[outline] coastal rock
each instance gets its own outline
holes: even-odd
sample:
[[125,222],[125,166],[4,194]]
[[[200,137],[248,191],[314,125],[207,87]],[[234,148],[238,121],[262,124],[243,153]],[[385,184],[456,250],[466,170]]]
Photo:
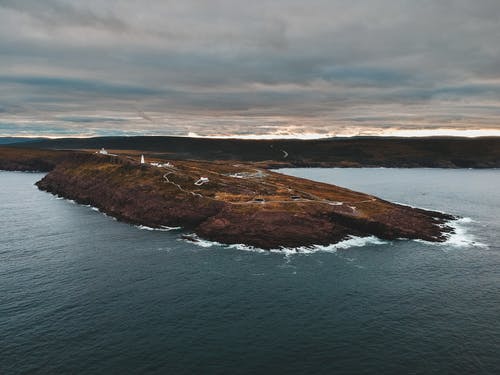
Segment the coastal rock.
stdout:
[[[431,241],[445,241],[447,232],[453,230],[445,224],[452,216],[437,212],[422,210],[388,202],[372,196],[336,186],[294,177],[256,168],[250,164],[237,164],[226,162],[175,161],[168,167],[160,167],[148,164],[140,164],[132,158],[80,153],[59,164],[37,184],[40,189],[74,200],[79,203],[92,205],[104,212],[126,222],[154,227],[179,226],[193,231],[203,238],[227,244],[243,244],[266,249],[332,244],[351,236],[376,236],[386,239],[410,238]],[[199,185],[194,184],[202,177],[208,180],[205,184]]]

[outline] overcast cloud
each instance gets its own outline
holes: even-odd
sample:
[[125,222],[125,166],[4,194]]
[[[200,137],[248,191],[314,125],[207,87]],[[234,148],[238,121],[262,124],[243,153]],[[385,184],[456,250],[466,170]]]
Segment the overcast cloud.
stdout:
[[213,0],[209,1],[123,0],[0,0],[0,135],[188,134],[215,135],[278,134],[283,136],[299,133],[304,135],[369,134],[387,129],[407,129],[411,130],[439,128],[500,130],[500,2],[496,0],[353,0],[304,1],[286,0],[267,1]]

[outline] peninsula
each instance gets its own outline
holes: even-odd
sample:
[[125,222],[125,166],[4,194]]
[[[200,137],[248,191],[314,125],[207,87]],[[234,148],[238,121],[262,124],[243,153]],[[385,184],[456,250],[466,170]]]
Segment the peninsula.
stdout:
[[402,238],[441,242],[452,229],[445,223],[454,218],[450,215],[391,203],[373,196],[340,187],[285,175],[261,168],[249,163],[230,161],[209,162],[182,160],[147,159],[147,163],[141,163],[140,154],[131,152],[114,155],[93,152],[4,149],[0,150],[0,168],[29,170],[31,166],[41,166],[50,171],[37,185],[42,190],[95,207],[107,214],[125,222],[157,228],[180,227],[196,234],[202,238],[226,244],[243,244],[265,249],[333,244],[352,236],[374,236],[390,240]]

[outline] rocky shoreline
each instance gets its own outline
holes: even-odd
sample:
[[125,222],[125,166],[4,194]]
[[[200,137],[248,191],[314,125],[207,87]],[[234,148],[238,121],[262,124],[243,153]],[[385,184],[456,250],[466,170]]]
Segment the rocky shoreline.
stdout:
[[369,237],[374,236],[389,240],[404,238],[440,242],[445,241],[452,228],[446,224],[454,216],[391,203],[373,196],[331,185],[285,175],[258,168],[251,164],[226,162],[173,161],[168,166],[164,163],[158,165],[142,164],[133,158],[85,153],[75,153],[59,164],[36,184],[40,189],[75,201],[79,203],[92,205],[101,211],[122,221],[155,228],[167,227],[181,227],[197,234],[200,238],[225,244],[241,244],[266,249],[334,244],[351,236]]

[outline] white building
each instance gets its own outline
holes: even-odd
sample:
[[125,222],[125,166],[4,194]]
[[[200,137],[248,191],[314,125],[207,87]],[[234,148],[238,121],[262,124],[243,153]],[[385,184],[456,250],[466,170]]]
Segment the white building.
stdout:
[[209,179],[206,177],[200,177],[200,179],[194,183],[195,185],[200,186],[204,184],[209,182]]

